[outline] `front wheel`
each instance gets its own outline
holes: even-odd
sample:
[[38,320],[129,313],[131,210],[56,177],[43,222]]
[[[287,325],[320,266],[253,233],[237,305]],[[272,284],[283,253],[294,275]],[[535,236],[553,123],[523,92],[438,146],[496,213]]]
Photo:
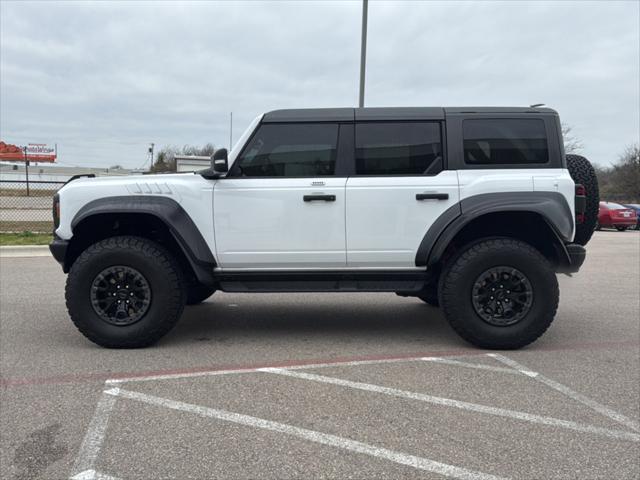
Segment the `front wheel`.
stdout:
[[627,227],[625,226],[616,226],[615,228],[619,231],[623,232],[627,230]]
[[182,270],[168,251],[158,244],[147,239],[130,236],[119,236],[103,240],[88,247],[74,263],[67,278],[66,291],[66,303],[71,318],[78,330],[91,341],[101,346],[111,348],[138,348],[154,344],[176,324],[182,313],[185,301]]
[[547,259],[529,244],[511,238],[497,238],[479,241],[466,247],[448,263],[440,278],[439,291],[440,304],[449,323],[460,336],[472,344],[482,348],[497,349],[513,349],[520,348],[534,341],[545,332],[553,320],[559,303],[559,293],[556,275]]

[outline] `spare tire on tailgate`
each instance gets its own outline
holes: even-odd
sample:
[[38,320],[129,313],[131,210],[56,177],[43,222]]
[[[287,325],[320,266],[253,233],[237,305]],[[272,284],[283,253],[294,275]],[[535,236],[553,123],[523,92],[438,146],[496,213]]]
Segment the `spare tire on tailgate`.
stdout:
[[599,190],[598,183],[595,171],[590,162],[583,156],[572,154],[566,154],[567,167],[572,178],[576,184],[580,184],[584,186],[586,193],[586,206],[583,223],[576,223],[576,230],[574,242],[585,246],[590,240],[597,225],[599,206]]

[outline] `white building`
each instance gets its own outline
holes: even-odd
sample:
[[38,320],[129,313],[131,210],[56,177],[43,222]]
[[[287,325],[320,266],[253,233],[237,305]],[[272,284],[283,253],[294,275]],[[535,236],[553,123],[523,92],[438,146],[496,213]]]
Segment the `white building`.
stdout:
[[[29,181],[65,182],[72,176],[80,174],[93,174],[101,176],[128,175],[134,173],[138,173],[131,170],[122,168],[97,168],[81,167],[63,166],[30,162],[28,169]],[[20,163],[0,162],[0,181],[15,181],[26,182],[26,171],[24,163]]]
[[175,156],[176,168],[176,172],[191,172],[205,169],[210,167],[211,163],[211,157],[207,156],[178,155],[177,155]]

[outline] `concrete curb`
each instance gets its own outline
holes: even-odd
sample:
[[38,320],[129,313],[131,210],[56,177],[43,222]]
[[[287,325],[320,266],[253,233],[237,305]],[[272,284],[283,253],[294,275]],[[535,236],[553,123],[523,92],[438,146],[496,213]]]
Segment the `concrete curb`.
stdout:
[[22,245],[18,246],[0,246],[0,258],[32,257],[40,257],[51,256],[51,254],[48,245]]

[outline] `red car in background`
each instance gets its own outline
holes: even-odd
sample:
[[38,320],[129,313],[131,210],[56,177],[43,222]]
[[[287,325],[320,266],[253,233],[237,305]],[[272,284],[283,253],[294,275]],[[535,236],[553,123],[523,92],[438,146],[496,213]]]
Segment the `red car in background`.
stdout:
[[598,231],[602,228],[615,228],[620,231],[624,231],[629,228],[635,228],[637,221],[637,215],[635,210],[613,202],[600,202],[599,207],[598,222],[596,228]]

